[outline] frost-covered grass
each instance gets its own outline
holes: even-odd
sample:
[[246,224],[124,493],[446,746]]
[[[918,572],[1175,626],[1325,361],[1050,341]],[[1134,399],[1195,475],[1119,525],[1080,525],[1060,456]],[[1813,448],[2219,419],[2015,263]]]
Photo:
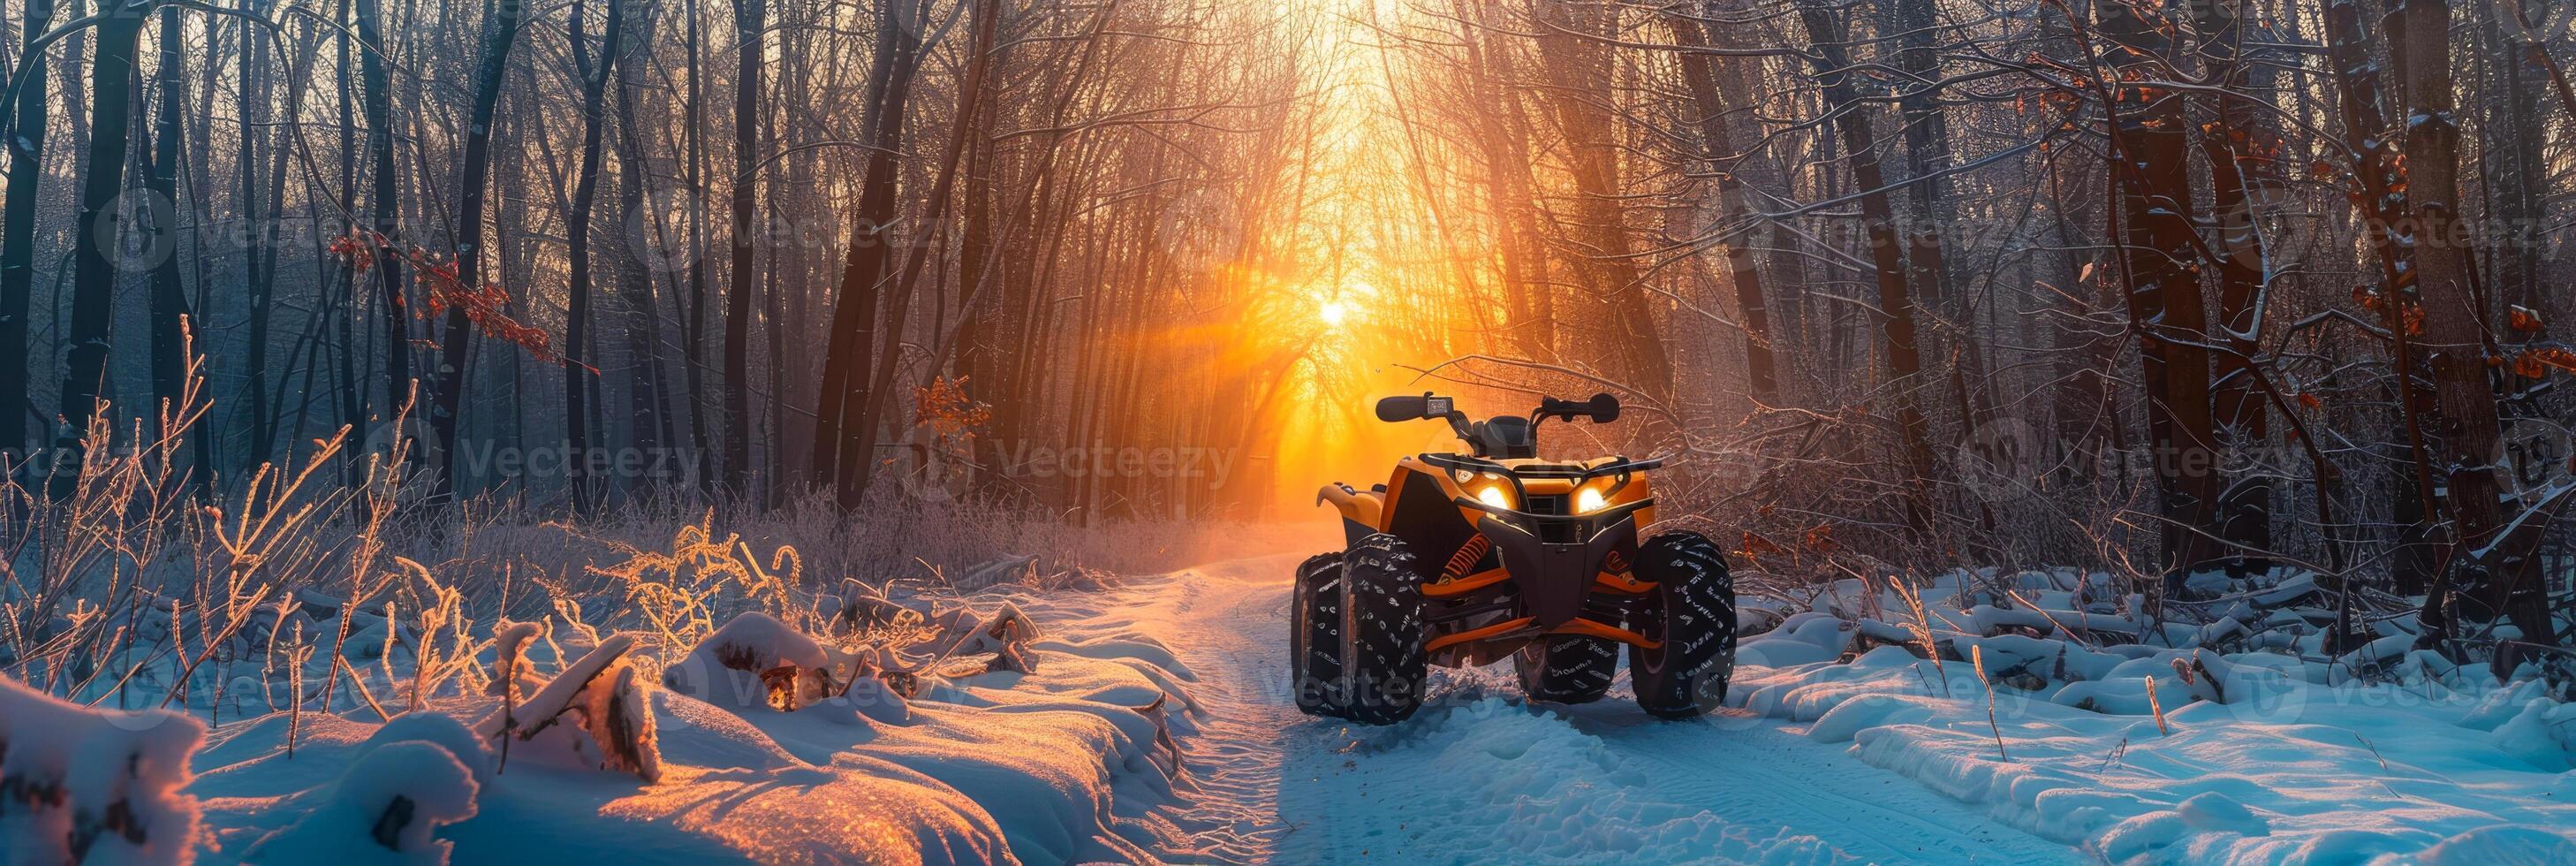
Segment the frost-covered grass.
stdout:
[[[201,670],[238,679],[222,693],[186,687],[187,671],[155,663],[121,677],[126,695],[171,694],[174,710],[134,716],[8,685],[37,718],[94,718],[53,738],[105,747],[119,720],[141,718],[190,736],[165,759],[202,805],[204,832],[170,822],[156,863],[186,851],[207,862],[501,862],[543,856],[577,859],[610,850],[713,862],[1057,862],[1144,859],[1185,846],[1150,810],[1189,784],[1171,733],[1194,725],[1187,666],[1148,638],[1055,631],[1019,605],[1081,590],[1046,584],[1047,567],[1020,557],[1001,562],[1004,581],[971,594],[934,580],[811,585],[789,552],[758,557],[694,524],[654,549],[587,569],[596,589],[581,597],[535,581],[554,611],[537,619],[474,618],[463,599],[477,589],[445,586],[428,567],[406,563],[381,597],[354,606],[309,588],[228,639],[236,650]],[[127,790],[51,766],[29,776],[20,765],[64,750],[0,735],[0,754],[17,777],[70,780],[80,812],[64,811],[7,837],[12,860],[36,839],[72,840],[73,815],[92,815]],[[206,726],[175,710],[217,721],[206,749],[187,756]],[[195,633],[184,612],[165,656]],[[412,614],[406,587],[439,600]],[[348,633],[336,660],[320,636]],[[118,692],[93,690],[92,701],[114,708]]]
[[[1170,729],[1190,726],[1185,667],[1147,642],[1068,643],[991,591],[1080,593],[1200,557],[1222,558],[1260,528],[1138,524],[1083,528],[971,506],[886,500],[852,518],[818,500],[768,510],[650,500],[579,522],[489,498],[435,506],[402,449],[352,456],[341,439],[318,442],[293,466],[267,468],[228,491],[193,488],[179,435],[99,428],[90,465],[58,496],[40,478],[0,485],[0,677],[11,719],[69,719],[41,738],[0,723],[0,770],[42,810],[0,806],[0,860],[123,862],[102,835],[155,846],[140,860],[498,862],[540,851],[591,854],[615,836],[651,844],[634,850],[680,859],[832,862],[1132,859],[1171,832],[1142,814],[1183,783]],[[181,786],[204,806],[203,833],[192,808],[147,838],[123,824]],[[92,746],[104,755],[159,756],[123,782],[54,757]],[[117,735],[145,718],[180,746]]]

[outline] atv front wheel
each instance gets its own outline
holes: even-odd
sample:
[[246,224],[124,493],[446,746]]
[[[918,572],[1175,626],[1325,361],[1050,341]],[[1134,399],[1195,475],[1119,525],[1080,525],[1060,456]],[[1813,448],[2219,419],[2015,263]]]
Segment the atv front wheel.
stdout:
[[1338,599],[1332,603],[1339,607],[1339,688],[1326,690],[1333,707],[1327,712],[1365,724],[1390,724],[1410,717],[1421,706],[1426,669],[1424,603],[1414,554],[1400,538],[1380,532],[1361,539],[1343,555]]
[[1715,544],[1697,533],[1673,532],[1655,536],[1640,548],[1636,576],[1657,585],[1635,629],[1658,648],[1630,648],[1631,676],[1639,705],[1649,714],[1664,719],[1690,719],[1723,705],[1736,650],[1735,591],[1721,552]]
[[1290,639],[1292,678],[1297,708],[1309,715],[1340,715],[1336,696],[1341,680],[1341,620],[1343,576],[1343,554],[1336,552],[1312,556],[1298,567],[1295,580]]
[[1606,693],[1615,676],[1619,655],[1619,644],[1607,640],[1567,635],[1558,635],[1533,639],[1514,654],[1514,662],[1524,693],[1529,700],[1568,704],[1580,704],[1598,700]]

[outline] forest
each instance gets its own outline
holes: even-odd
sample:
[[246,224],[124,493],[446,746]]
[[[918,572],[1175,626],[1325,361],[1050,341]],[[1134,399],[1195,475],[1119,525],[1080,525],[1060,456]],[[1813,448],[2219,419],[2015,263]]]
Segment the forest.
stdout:
[[[690,663],[752,673],[782,713],[871,682],[919,708],[981,676],[1110,664],[1123,691],[1039,691],[1093,701],[1118,741],[1058,747],[1150,767],[1182,830],[1073,814],[1054,843],[962,781],[877,815],[903,840],[857,860],[1292,860],[1359,856],[1277,827],[1355,808],[1338,787],[1292,798],[1293,745],[1251,794],[1171,793],[1236,715],[1185,694],[1179,656],[1238,658],[1221,637],[1285,629],[1286,583],[1241,622],[1134,613],[1192,592],[1145,577],[1212,573],[1339,534],[1309,491],[1457,443],[1368,413],[1379,398],[1444,393],[1479,417],[1602,392],[1625,411],[1548,428],[1538,454],[1656,458],[1657,529],[1703,536],[1730,575],[1728,644],[1710,703],[1812,723],[1830,707],[1785,696],[1889,648],[1943,670],[1872,682],[1962,713],[1963,749],[2024,753],[1998,690],[2038,707],[2190,728],[2189,701],[2228,706],[2229,670],[2280,661],[2308,705],[2372,688],[2456,697],[2445,718],[2557,773],[2576,759],[2576,397],[2569,203],[2576,3],[2508,0],[5,0],[0,39],[7,174],[0,232],[0,709],[163,711],[214,749],[130,746],[198,773],[208,804],[284,771],[209,762],[238,736],[345,746],[439,707],[486,741],[661,782],[662,691],[719,704]],[[307,799],[209,812],[163,785],[177,840],[64,804],[11,817],[8,784],[46,784],[0,718],[0,830],[48,827],[77,863],[104,826],[151,859],[290,860],[341,844]],[[338,790],[404,802],[383,848],[489,860],[513,826],[490,816],[558,793],[509,792],[463,759],[465,792]],[[2112,818],[2041,811],[2006,832],[2102,860],[2263,860],[2280,852],[2111,832]],[[686,837],[747,860],[837,859],[818,848],[762,848],[714,822]],[[1512,676],[1437,673],[1424,690],[1471,704]],[[2521,824],[2576,820],[2522,793],[2480,815]],[[572,743],[523,726],[530,701],[582,722]],[[1413,830],[1425,859],[1512,856]],[[864,725],[983,730],[921,708],[901,724],[863,706]],[[1946,861],[1971,849],[1841,849],[1852,858]],[[1761,858],[1693,842],[1645,859]],[[762,725],[784,755],[839,754]],[[2411,851],[2493,822],[2452,817]],[[1094,647],[1156,643],[1118,668]],[[1258,819],[1209,817],[1230,796]]]

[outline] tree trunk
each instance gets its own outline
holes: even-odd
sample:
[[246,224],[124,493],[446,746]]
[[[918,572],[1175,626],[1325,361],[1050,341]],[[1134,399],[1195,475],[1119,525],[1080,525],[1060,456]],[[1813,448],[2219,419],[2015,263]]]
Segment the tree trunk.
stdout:
[[856,427],[868,401],[865,360],[873,355],[879,297],[889,277],[899,163],[903,144],[904,116],[921,47],[918,22],[903,22],[901,16],[919,14],[910,0],[888,0],[880,12],[877,58],[870,71],[868,128],[863,137],[869,144],[850,244],[838,290],[817,415],[814,476],[817,483],[828,483],[838,490],[844,507],[856,506],[860,464],[874,460],[873,451],[860,451],[874,437]]
[[249,18],[266,19],[268,3],[258,0],[241,0],[240,9],[247,18],[241,22],[239,159],[236,164],[243,220],[251,243],[243,256],[243,289],[249,305],[248,342],[243,348],[244,399],[231,411],[249,438],[238,459],[245,475],[265,461],[273,438],[266,412],[269,390],[269,362],[274,291],[273,257],[265,253],[273,249],[273,208],[262,208],[275,200],[262,194],[261,163],[271,129],[269,97],[271,40],[267,33],[255,29]]
[[1609,333],[1621,347],[1626,374],[1636,388],[1657,401],[1669,403],[1675,394],[1675,375],[1631,253],[1618,162],[1617,122],[1608,102],[1612,97],[1610,59],[1605,48],[1582,37],[1602,34],[1605,23],[1601,9],[1564,0],[1545,0],[1537,11],[1549,32],[1538,39],[1541,55],[1557,85],[1544,95],[1565,137],[1576,188],[1580,235],[1570,253],[1579,271],[1590,275],[1594,296],[1609,302],[1598,314],[1610,317]]
[[[179,266],[177,199],[177,174],[183,146],[182,136],[184,36],[176,7],[165,6],[160,9],[159,97],[148,214],[153,238],[154,261],[149,300],[152,348],[151,375],[155,405],[147,429],[157,430],[163,412],[176,419],[188,408],[182,404],[190,365],[188,333],[190,312]],[[197,437],[212,435],[212,430],[191,431]],[[200,465],[197,472],[213,472],[213,467]]]
[[588,378],[597,375],[591,362],[589,326],[592,286],[589,227],[602,155],[602,119],[605,88],[617,60],[622,31],[622,0],[609,0],[598,63],[591,63],[583,25],[584,2],[577,0],[572,6],[570,32],[576,68],[582,78],[582,149],[570,208],[567,216],[569,275],[565,376],[567,465],[566,480],[576,512],[587,514],[594,510],[596,490],[586,471],[591,465],[591,446],[587,407]]
[[[2213,558],[2213,511],[2219,496],[2217,446],[2212,421],[2209,356],[2198,345],[2210,337],[2198,273],[2202,262],[2193,214],[2183,96],[2175,91],[2126,82],[2120,85],[2110,173],[2118,188],[2121,252],[2133,329],[2139,334],[2151,448],[2160,488],[2161,530],[2168,590],[2177,590],[2189,570]],[[2171,45],[2161,22],[2143,21],[2129,5],[2103,4],[2101,30],[2122,47],[2108,49],[2108,62],[2138,79],[2161,79]]]
[[[657,236],[656,215],[645,210],[645,181],[652,165],[644,150],[642,99],[645,65],[637,57],[649,57],[658,22],[657,6],[649,4],[619,27],[632,30],[616,69],[618,130],[619,206],[625,251],[618,268],[618,295],[625,323],[622,333],[630,361],[628,414],[630,443],[650,468],[662,465],[670,418],[664,386],[661,325],[651,265],[647,259],[652,239]],[[626,479],[628,488],[658,486],[659,478],[649,472]]]
[[[338,148],[341,167],[337,206],[342,213],[352,215],[336,225],[341,235],[353,237],[359,227],[355,220],[360,152],[357,140],[357,114],[354,95],[361,92],[357,86],[355,66],[358,52],[352,37],[355,0],[339,0],[335,73],[342,98],[338,100]],[[335,320],[337,383],[340,425],[352,431],[366,430],[364,390],[357,360],[362,353],[357,334],[366,309],[359,301],[359,272],[351,261],[338,261],[336,292],[345,308]],[[343,486],[354,488],[361,483],[363,447],[342,450]]]
[[391,81],[387,72],[380,0],[355,0],[358,31],[362,45],[361,62],[372,188],[369,210],[372,220],[370,239],[378,244],[373,260],[385,323],[385,400],[377,409],[378,423],[390,423],[416,396],[412,363],[410,318],[414,314],[405,300],[402,251],[396,244],[401,225],[399,177],[394,157]]
[[[521,2],[500,2],[492,5],[494,18],[478,66],[476,92],[468,122],[461,159],[460,201],[456,216],[457,243],[455,264],[457,291],[472,292],[480,290],[484,207],[491,148],[491,130],[511,51],[528,5]],[[458,482],[456,451],[462,400],[473,344],[473,328],[464,303],[450,304],[439,351],[438,384],[430,411],[433,440],[428,451],[438,491],[442,496],[455,494]]]
[[[10,155],[5,210],[0,228],[0,451],[10,462],[27,457],[24,450],[33,444],[27,420],[37,415],[30,402],[29,314],[31,304],[35,229],[47,125],[47,56],[31,47],[20,54],[22,85],[6,139]],[[53,0],[24,0],[22,24],[25,42],[32,46],[53,24]]]
[[701,492],[711,497],[723,486],[709,457],[712,453],[709,403],[706,391],[708,277],[706,220],[709,213],[708,154],[705,141],[705,110],[703,98],[702,32],[698,0],[686,0],[684,7],[687,76],[684,117],[684,147],[688,174],[687,299],[683,352],[685,362],[684,377],[691,430],[691,468]]
[[[1767,297],[1763,285],[1759,263],[1748,244],[1736,239],[1725,244],[1726,262],[1740,312],[1746,349],[1747,394],[1759,403],[1770,404],[1778,400],[1777,367],[1770,332]],[[1697,122],[1706,156],[1713,163],[1736,156],[1729,125],[1729,109],[1717,66],[1720,60],[1700,53],[1685,53],[1679,60],[1689,93],[1696,104]],[[1716,195],[1721,221],[1693,225],[1703,233],[1721,225],[1741,230],[1751,218],[1740,175],[1743,163],[1715,168],[1718,174]],[[1669,14],[1665,20],[1678,45],[1686,49],[1707,49],[1712,44],[1699,20],[1680,14]]]
[[[891,289],[885,307],[884,338],[874,367],[857,427],[860,438],[859,455],[875,453],[877,424],[887,405],[894,402],[891,392],[909,305],[931,249],[928,234],[944,224],[960,157],[975,129],[973,119],[979,115],[989,87],[989,60],[1001,11],[998,0],[977,0],[972,12],[974,30],[951,135],[930,194],[916,225],[924,235],[916,237],[903,271]],[[855,507],[872,476],[877,460],[863,459],[858,462],[855,482],[841,493],[844,507]]]
[[2381,72],[2355,0],[2334,0],[2325,7],[2326,39],[2344,116],[2344,143],[2355,156],[2354,173],[2360,186],[2354,197],[2363,217],[2363,231],[2381,266],[2381,323],[2390,335],[2391,367],[2409,450],[2402,466],[2409,488],[2396,510],[2404,533],[2392,558],[2392,571],[2399,592],[2423,594],[2437,566],[2432,519],[2440,513],[2426,433],[2435,408],[2415,377],[2419,367],[2403,309],[2418,299],[2411,250],[2397,243],[2392,231],[2403,219],[2405,196],[2399,174],[2402,163],[2391,128],[2382,111],[2385,100]]
[[[2213,342],[2227,347],[2216,359],[2212,420],[2221,442],[2233,447],[2259,450],[2269,444],[2270,406],[2267,391],[2255,380],[2264,374],[2256,368],[2271,276],[2267,248],[2260,225],[2256,199],[2278,147],[2277,136],[2260,126],[2252,98],[2244,95],[2250,82],[2236,47],[2248,36],[2234,6],[2219,1],[2195,4],[2202,54],[2221,91],[2214,96],[2216,124],[2201,134],[2202,151],[2211,168],[2212,206],[2217,224],[2220,331]],[[2272,549],[2271,510],[2274,482],[2270,467],[2257,463],[2222,491],[2215,516],[2220,537],[2235,547],[2230,558],[2243,566],[2237,571],[2269,567],[2264,553]]]
[[751,455],[750,368],[750,329],[756,280],[758,165],[762,126],[759,106],[763,65],[766,0],[736,0],[738,74],[735,105],[735,173],[731,189],[731,288],[727,297],[724,398],[728,428],[724,466],[735,495],[751,496],[754,473]]
[[2485,315],[2472,290],[2472,262],[2458,198],[2458,130],[2454,115],[2449,39],[2450,9],[2447,0],[2402,0],[2389,13],[2387,32],[2398,35],[2392,50],[2403,52],[2408,116],[2405,138],[2408,209],[2415,232],[2410,240],[2422,299],[2424,341],[2430,354],[2442,424],[2438,465],[2444,469],[2453,518],[2454,566],[2439,573],[2425,619],[2428,640],[2451,624],[2439,609],[2447,582],[2465,565],[2483,569],[2487,604],[2509,617],[2527,641],[2547,644],[2555,640],[2537,571],[2527,558],[2485,562],[2480,555],[2504,524],[2496,457],[2502,450],[2497,406],[2488,376],[2489,339]]
[[146,20],[144,7],[120,7],[106,12],[97,26],[91,80],[91,148],[82,190],[75,238],[73,310],[65,341],[67,362],[55,448],[62,463],[54,472],[50,495],[59,501],[72,495],[84,464],[89,427],[98,410],[107,375],[117,269],[106,255],[119,228],[116,208],[123,186],[130,125],[129,112],[140,32]]
[[1841,30],[1826,8],[1802,5],[1800,15],[1815,55],[1814,65],[1825,94],[1825,112],[1836,117],[1854,188],[1863,191],[1860,201],[1865,239],[1872,254],[1890,379],[1884,391],[1892,396],[1900,438],[1900,461],[1908,527],[1917,540],[1930,536],[1935,512],[1929,491],[1934,476],[1929,424],[1919,409],[1913,392],[1922,386],[1914,304],[1877,153],[1877,144],[1868,113],[1858,107],[1858,92],[1846,74],[1850,64],[1842,42]]

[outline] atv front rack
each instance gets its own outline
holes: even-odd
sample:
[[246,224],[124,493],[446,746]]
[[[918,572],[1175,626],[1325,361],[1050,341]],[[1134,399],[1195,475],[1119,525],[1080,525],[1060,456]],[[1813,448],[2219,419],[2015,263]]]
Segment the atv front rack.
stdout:
[[1578,482],[1601,477],[1622,476],[1660,468],[1667,460],[1660,457],[1634,461],[1623,457],[1598,466],[1588,467],[1578,464],[1534,464],[1514,467],[1486,459],[1454,454],[1421,454],[1418,458],[1431,465],[1452,470],[1503,475],[1518,475],[1529,478],[1570,479]]
[[[1633,475],[1659,468],[1666,462],[1663,457],[1633,460],[1622,457],[1600,465],[1588,467],[1578,464],[1528,464],[1516,467],[1480,458],[1451,454],[1420,454],[1419,459],[1432,466],[1456,472],[1475,473],[1508,481],[1513,486],[1514,502],[1526,502],[1529,496],[1524,480],[1567,480],[1578,486],[1595,478],[1617,478],[1610,492],[1614,492],[1626,486]],[[1461,505],[1498,513],[1515,513],[1470,500],[1460,500]]]

